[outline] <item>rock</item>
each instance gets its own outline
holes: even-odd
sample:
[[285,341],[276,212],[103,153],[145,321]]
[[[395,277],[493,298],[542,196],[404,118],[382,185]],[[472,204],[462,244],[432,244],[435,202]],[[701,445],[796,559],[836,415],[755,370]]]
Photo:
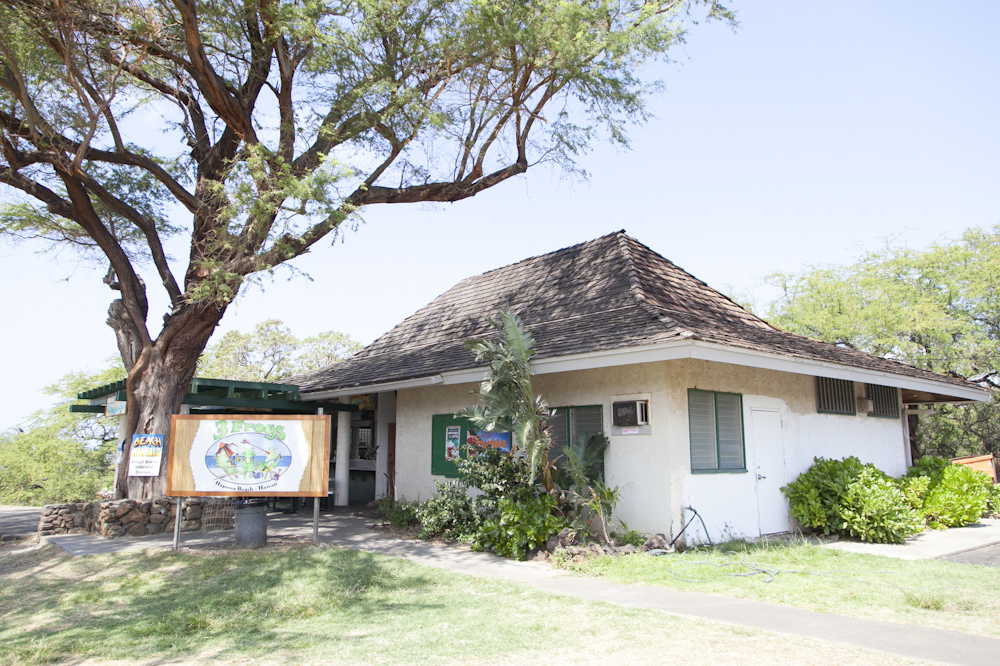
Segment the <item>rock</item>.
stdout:
[[105,525],[102,535],[110,539],[116,538],[122,536],[126,533],[126,527],[120,524],[113,523]]
[[80,528],[84,527],[86,523],[86,516],[83,512],[73,515],[73,526]]
[[46,530],[40,530],[39,533],[40,536],[50,536],[55,534],[57,533],[53,530],[49,529],[44,529]]
[[152,535],[159,534],[164,532],[164,525],[160,524],[151,523],[146,526],[148,534]]
[[567,527],[562,530],[559,534],[550,537],[546,544],[546,550],[552,552],[558,548],[567,548],[580,544],[580,538],[578,532]]
[[605,554],[604,548],[600,545],[596,543],[591,543],[588,547],[591,552],[596,555],[600,555]]
[[202,507],[199,505],[195,505],[189,506],[185,509],[184,515],[187,520],[196,520],[201,518],[202,514]]
[[136,503],[131,500],[123,500],[116,508],[114,518],[119,519],[121,518],[136,508]]
[[137,508],[144,513],[149,513],[152,506],[152,501],[144,501],[139,503]]
[[168,505],[172,502],[170,500],[163,498],[161,498],[153,501],[154,505],[163,506]]
[[183,520],[180,525],[181,532],[186,532],[195,531],[200,528],[200,522],[195,520]]
[[643,545],[647,550],[660,549],[666,549],[670,546],[664,534],[658,533],[646,541]]
[[67,532],[70,534],[85,534],[86,532],[85,528],[79,527],[74,527]]
[[162,525],[166,520],[166,516],[160,513],[155,513],[155,512],[149,515],[149,525]]
[[619,554],[633,554],[637,553],[642,552],[639,548],[633,545],[629,544],[616,549]]
[[126,535],[131,536],[145,536],[148,532],[145,524],[135,523],[129,527],[126,531]]

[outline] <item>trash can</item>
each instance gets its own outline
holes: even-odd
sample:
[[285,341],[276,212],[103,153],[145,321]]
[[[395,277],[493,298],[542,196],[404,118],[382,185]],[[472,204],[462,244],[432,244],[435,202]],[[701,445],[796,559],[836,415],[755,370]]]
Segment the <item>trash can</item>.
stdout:
[[251,499],[234,502],[234,517],[235,539],[237,548],[260,548],[267,544],[267,522],[266,499]]

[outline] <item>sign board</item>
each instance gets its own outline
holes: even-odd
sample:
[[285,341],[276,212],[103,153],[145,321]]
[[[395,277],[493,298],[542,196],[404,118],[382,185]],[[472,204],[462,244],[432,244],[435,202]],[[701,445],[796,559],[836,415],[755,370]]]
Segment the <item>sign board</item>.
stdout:
[[155,434],[134,434],[132,438],[130,453],[128,477],[140,477],[159,476],[163,447],[163,435]]
[[106,397],[105,408],[105,415],[107,417],[124,415],[126,413],[127,401],[119,401],[115,399],[115,395],[110,395]]
[[168,465],[167,496],[312,497],[325,497],[328,493],[330,417],[314,415],[176,415],[172,416]]

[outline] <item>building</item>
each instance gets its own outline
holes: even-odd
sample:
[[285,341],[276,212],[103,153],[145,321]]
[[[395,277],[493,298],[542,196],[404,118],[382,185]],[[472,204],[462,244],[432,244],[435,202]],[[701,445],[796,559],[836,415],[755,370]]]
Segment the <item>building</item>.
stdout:
[[[615,517],[640,531],[677,534],[690,516],[685,507],[694,507],[705,520],[712,539],[777,533],[789,530],[788,507],[780,488],[809,467],[815,456],[834,458],[854,455],[898,477],[911,463],[906,411],[925,404],[989,400],[989,392],[974,384],[778,330],[626,234],[619,232],[463,280],[347,361],[288,380],[299,386],[303,400],[351,400],[351,396],[370,395],[370,412],[340,413],[339,438],[353,430],[356,450],[360,428],[368,428],[361,446],[374,475],[375,494],[422,501],[434,492],[434,481],[455,473],[449,445],[468,437],[468,428],[451,416],[475,400],[469,393],[485,374],[462,344],[468,339],[493,333],[486,320],[508,302],[536,339],[533,387],[557,410],[552,420],[560,445],[584,432],[602,429],[611,441],[606,457],[606,481],[622,491]],[[697,521],[684,536],[690,541],[705,540]]]

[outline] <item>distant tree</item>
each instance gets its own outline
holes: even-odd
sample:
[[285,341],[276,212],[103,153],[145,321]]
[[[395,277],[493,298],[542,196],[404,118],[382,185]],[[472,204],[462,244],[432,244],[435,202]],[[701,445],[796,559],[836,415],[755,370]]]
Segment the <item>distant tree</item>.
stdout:
[[[307,252],[369,205],[467,199],[545,162],[582,174],[575,159],[600,137],[626,145],[628,124],[646,119],[645,101],[653,87],[639,77],[644,64],[663,56],[682,39],[689,13],[733,19],[716,0],[614,0],[607,2],[548,0],[366,0],[346,2],[288,0],[131,2],[108,0],[0,0],[0,197],[0,233],[75,249],[109,266],[105,282],[119,294],[107,313],[127,371],[128,433],[167,433],[210,337],[245,283]],[[169,302],[166,315],[149,317],[150,301],[139,268],[150,265]],[[166,465],[151,483],[129,480],[122,493],[163,495]],[[184,234],[180,251],[180,266],[167,253],[165,240]],[[186,225],[167,219],[174,210],[190,216]],[[127,123],[141,113],[143,126],[131,131]]]
[[[989,230],[970,228],[956,242],[935,244],[917,251],[888,243],[879,250],[865,254],[852,266],[815,266],[801,273],[776,273],[768,277],[768,283],[781,289],[781,295],[764,315],[782,329],[894,359],[919,367],[1000,389],[1000,224]],[[992,403],[957,407],[945,406],[936,409],[933,416],[922,418],[916,436],[919,452],[950,456],[987,452],[1000,453],[1000,401],[995,397]]]
[[346,358],[360,349],[361,345],[343,333],[329,331],[300,340],[280,320],[272,319],[259,322],[252,333],[229,331],[217,342],[210,345],[199,363],[197,374],[204,377],[257,382],[278,382],[294,374],[327,366]]
[[77,402],[76,395],[84,390],[123,379],[126,374],[120,360],[112,358],[105,369],[96,373],[75,372],[67,374],[56,384],[45,388],[45,392],[59,400],[52,408],[34,413],[19,429],[0,434],[0,503],[33,505],[94,500],[102,489],[112,485],[119,419],[87,414],[69,413],[69,405]]

